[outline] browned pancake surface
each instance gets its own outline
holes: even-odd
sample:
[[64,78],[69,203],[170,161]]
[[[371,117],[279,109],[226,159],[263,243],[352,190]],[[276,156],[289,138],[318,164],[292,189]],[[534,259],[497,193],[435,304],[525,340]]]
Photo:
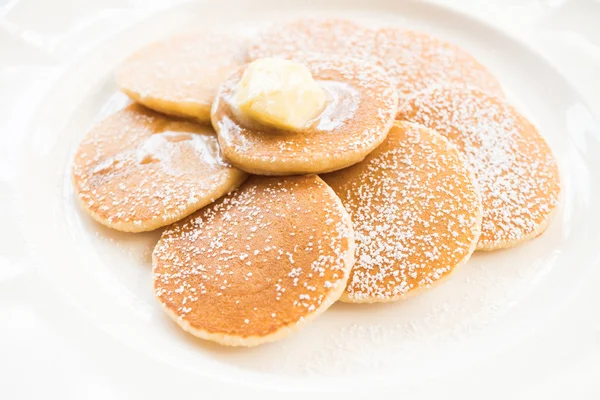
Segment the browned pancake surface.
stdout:
[[502,91],[496,78],[480,63],[469,53],[457,46],[421,32],[397,28],[382,28],[375,32],[374,45],[371,50],[372,54],[378,62],[392,79],[396,82],[401,102],[411,95],[424,89],[435,85],[456,83],[473,86],[488,92],[501,95]]
[[557,163],[547,143],[534,126],[513,107],[501,98],[492,96],[476,89],[459,86],[444,86],[421,92],[400,108],[399,119],[423,124],[445,136],[458,146],[468,160],[477,178],[483,201],[483,224],[478,249],[487,250],[510,247],[537,236],[542,233],[558,203],[560,191],[560,181]]
[[343,19],[322,19],[305,18],[296,20],[274,24],[267,27],[259,32],[248,45],[247,60],[252,61],[260,58],[271,57],[297,58],[304,53],[322,53],[328,55],[356,56],[360,53],[355,50],[363,51],[361,46],[368,38],[372,38],[372,31],[354,22]]
[[134,100],[158,111],[171,115],[194,118],[206,123],[210,123],[210,108],[220,83],[243,63],[244,41],[236,36],[213,33],[198,33],[193,33],[178,35],[147,45],[132,55],[118,67],[116,75],[117,83],[124,92]]
[[313,175],[288,177],[252,177],[236,191],[200,211],[185,221],[174,225],[165,231],[154,252],[154,282],[157,296],[168,312],[184,329],[197,336],[230,345],[254,345],[274,340],[283,336],[329,307],[343,292],[353,260],[354,243],[351,222],[338,197],[319,177]]
[[221,159],[216,136],[211,128],[166,117],[138,105],[132,105],[104,119],[89,132],[80,144],[74,160],[73,173],[76,192],[84,209],[97,221],[114,229],[133,232],[152,230],[183,218],[235,188],[245,180],[246,174],[230,166]]
[[243,73],[243,68],[224,82],[213,106],[212,120],[219,137],[219,142],[225,156],[237,167],[251,173],[267,175],[285,175],[303,173],[323,173],[343,168],[361,160],[383,141],[393,122],[397,109],[397,96],[390,81],[379,69],[361,61],[335,57],[314,56],[302,59],[317,82],[325,89],[329,100],[325,109],[308,128],[294,132],[256,125],[242,117],[232,104],[236,87]]
[[475,248],[481,225],[481,201],[472,175],[457,149],[443,137],[424,127],[414,124],[400,123],[393,127],[385,141],[362,162],[346,169],[322,176],[339,196],[351,216],[355,230],[356,258],[343,300],[353,302],[382,302],[395,300],[411,295],[449,275],[456,267],[468,260]]
[[402,28],[390,27],[375,29],[370,29],[355,22],[342,19],[320,19],[305,18],[293,21],[275,24],[264,29],[250,42],[247,57],[250,61],[260,58],[272,56],[301,59],[307,54],[318,53],[358,58],[382,67],[395,84],[399,94],[400,101],[413,94],[431,86],[450,83],[456,83],[473,86],[493,94],[502,95],[500,84],[487,68],[466,51],[458,46],[422,32]]

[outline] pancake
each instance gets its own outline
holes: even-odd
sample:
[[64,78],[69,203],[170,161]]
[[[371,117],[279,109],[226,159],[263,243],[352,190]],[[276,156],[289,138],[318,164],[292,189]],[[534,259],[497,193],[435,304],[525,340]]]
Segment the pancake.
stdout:
[[260,31],[248,44],[247,61],[253,61],[260,58],[269,57],[298,58],[305,53],[319,53],[331,55],[355,56],[359,54],[354,50],[362,49],[362,43],[372,37],[372,31],[354,22],[343,19],[320,19],[304,18],[271,25]]
[[157,111],[174,116],[193,118],[204,123],[210,123],[210,108],[220,83],[243,63],[244,51],[243,41],[239,37],[213,33],[191,33],[172,37],[145,46],[127,59],[117,68],[116,77],[117,83],[121,90],[135,101]]
[[458,150],[448,140],[429,129],[416,124],[398,123],[391,130],[386,140],[360,163],[346,169],[321,176],[338,195],[351,216],[355,232],[356,248],[356,262],[352,270],[342,301],[359,303],[388,302],[414,295],[445,278],[469,259],[479,238],[481,223],[481,201],[473,176]]
[[512,106],[502,99],[485,93],[477,89],[460,86],[443,86],[421,92],[401,107],[398,114],[400,119],[420,123],[447,137],[465,154],[476,176],[481,192],[483,204],[483,215],[482,232],[477,248],[481,250],[491,250],[511,247],[537,236],[544,231],[559,201],[560,187],[559,169],[550,148],[534,126]]
[[370,51],[378,63],[397,84],[400,102],[414,94],[424,89],[435,85],[456,83],[473,86],[493,94],[502,95],[502,91],[499,83],[491,73],[469,53],[457,46],[421,32],[397,28],[381,28],[375,34],[374,45]]
[[242,187],[183,221],[166,229],[153,254],[154,291],[170,317],[186,331],[198,337],[231,346],[254,346],[283,338],[314,318],[336,301],[343,292],[354,257],[354,240],[351,222],[338,197],[319,177],[313,175],[286,177],[251,177]]
[[237,187],[246,179],[246,174],[230,166],[221,159],[216,136],[212,128],[204,127],[194,123],[181,121],[166,117],[147,109],[140,105],[134,104],[108,117],[91,130],[79,145],[73,165],[73,174],[76,193],[85,211],[100,223],[114,229],[130,232],[148,231],[178,221]]
[[247,172],[264,175],[282,175],[329,172],[346,167],[360,161],[384,140],[393,122],[397,109],[397,95],[388,78],[377,68],[358,60],[333,57],[327,58],[316,56],[302,59],[316,81],[326,92],[329,100],[325,109],[306,129],[293,132],[256,124],[240,115],[234,105],[233,99],[236,87],[243,73],[243,67],[223,83],[213,105],[212,122],[217,131],[220,145],[225,156],[233,165]]
[[428,87],[443,84],[459,84],[470,85],[490,93],[502,96],[503,92],[498,81],[487,69],[470,54],[458,46],[424,33],[407,29],[390,27],[375,30],[364,27],[352,21],[341,19],[327,19],[323,20],[307,18],[272,25],[261,31],[249,44],[246,59],[251,61],[264,57],[280,57],[301,60],[308,55],[318,53],[328,56],[334,55],[358,58],[381,67],[396,85],[400,101]]

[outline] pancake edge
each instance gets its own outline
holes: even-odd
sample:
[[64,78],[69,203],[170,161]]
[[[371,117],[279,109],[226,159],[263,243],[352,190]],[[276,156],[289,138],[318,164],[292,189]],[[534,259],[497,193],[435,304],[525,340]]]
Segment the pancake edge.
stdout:
[[152,231],[179,221],[210,204],[234,190],[245,182],[248,177],[246,173],[234,167],[229,171],[234,173],[234,176],[229,179],[214,192],[214,196],[205,199],[187,207],[178,214],[167,217],[163,216],[157,217],[147,221],[139,225],[137,225],[132,222],[113,222],[103,218],[97,213],[89,209],[80,196],[75,178],[72,173],[72,179],[76,198],[80,206],[93,220],[102,225],[118,231],[130,233],[138,233]]
[[[320,306],[297,322],[289,324],[280,328],[273,333],[263,336],[254,335],[245,337],[234,335],[210,332],[192,327],[190,323],[178,315],[157,298],[163,309],[170,318],[186,332],[196,337],[223,345],[237,347],[252,347],[280,340],[299,330],[305,325],[311,322],[337,301],[344,292],[350,275],[350,271],[355,261],[355,242],[353,225],[350,216],[347,212],[340,199],[330,186],[325,183],[318,175],[317,178],[323,182],[340,209],[342,214],[342,221],[348,229],[349,234],[348,239],[348,249],[344,258],[344,275],[338,282],[336,286],[324,299]],[[153,271],[156,264],[155,252],[153,251],[152,258]],[[162,238],[161,238],[154,249],[158,248]]]
[[120,90],[132,100],[152,110],[163,114],[182,118],[193,119],[200,124],[207,125],[211,124],[211,103],[206,104],[192,101],[180,102],[173,101],[153,96],[142,96],[139,92],[126,87],[120,83],[117,77],[117,83]]
[[445,141],[449,149],[456,151],[468,174],[469,178],[475,189],[475,193],[478,201],[478,212],[476,216],[476,225],[477,231],[464,258],[452,268],[452,270],[442,278],[437,280],[433,283],[426,286],[421,286],[400,295],[386,298],[372,297],[365,298],[358,300],[351,298],[345,290],[340,299],[341,302],[352,304],[361,304],[388,303],[396,301],[403,300],[416,296],[440,285],[451,278],[455,271],[468,262],[472,255],[477,250],[477,246],[482,229],[483,206],[481,194],[474,173],[463,154],[459,150],[457,146],[442,135],[433,130],[423,125],[417,123],[405,121],[395,121],[393,124],[399,127],[402,125],[410,125],[431,131]]

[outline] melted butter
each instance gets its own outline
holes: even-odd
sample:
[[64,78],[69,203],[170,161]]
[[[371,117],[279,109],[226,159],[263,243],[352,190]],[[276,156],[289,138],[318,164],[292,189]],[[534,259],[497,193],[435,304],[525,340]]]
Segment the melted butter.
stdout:
[[216,137],[212,135],[197,133],[192,133],[170,130],[157,133],[150,136],[136,152],[138,162],[141,164],[146,164],[154,162],[161,162],[173,165],[185,150],[190,148],[196,156],[200,158],[201,162],[210,165],[223,164]]
[[334,81],[320,81],[319,83],[327,93],[328,99],[326,106],[322,113],[316,118],[313,127],[321,131],[330,131],[338,128],[354,116],[358,107],[360,100],[360,92],[348,84]]
[[[316,81],[326,93],[327,97],[327,101],[323,111],[308,123],[307,127],[297,132],[309,132],[314,130],[323,131],[332,131],[340,127],[347,121],[353,118],[358,108],[360,100],[360,92],[354,88],[350,84],[334,81]],[[259,131],[261,130],[275,130],[272,127],[250,118],[235,106],[233,99],[233,95],[229,94],[225,98],[233,114],[240,125],[246,128]],[[275,129],[281,131],[286,131],[283,129]]]
[[304,64],[279,58],[271,58],[267,57],[253,61],[246,68],[237,84],[233,98],[236,107],[249,117],[264,124],[270,125],[283,131],[302,131],[311,120],[323,110],[327,97],[325,92],[313,78],[311,73]]
[[109,174],[113,172],[114,170],[118,168],[118,167],[121,162],[121,160],[116,157],[112,157],[98,164],[92,171],[93,174]]

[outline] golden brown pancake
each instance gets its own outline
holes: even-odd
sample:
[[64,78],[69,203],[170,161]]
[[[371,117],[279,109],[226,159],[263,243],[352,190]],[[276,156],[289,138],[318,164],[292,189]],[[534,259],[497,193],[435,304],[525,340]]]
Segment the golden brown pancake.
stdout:
[[459,83],[473,86],[498,95],[502,95],[502,90],[496,78],[469,53],[457,46],[427,34],[407,29],[390,27],[375,30],[364,27],[354,22],[342,19],[327,19],[323,20],[307,18],[276,24],[261,31],[248,45],[247,59],[251,61],[264,57],[277,57],[301,59],[307,54],[318,53],[326,55],[343,55],[362,59],[380,66],[396,84],[400,101],[409,96],[430,86],[448,83]]
[[251,173],[266,175],[282,175],[329,172],[343,168],[360,161],[384,140],[393,122],[397,109],[397,95],[387,76],[377,68],[358,60],[333,57],[314,56],[302,59],[316,81],[327,93],[329,100],[325,110],[305,129],[293,132],[269,127],[255,123],[242,116],[233,104],[235,89],[243,73],[243,68],[226,80],[222,85],[213,105],[212,122],[216,130],[223,153],[232,164],[241,169]]
[[435,88],[421,92],[401,107],[398,115],[400,119],[420,123],[440,133],[456,144],[465,155],[475,174],[480,188],[483,204],[483,215],[482,232],[477,248],[482,251],[511,247],[537,236],[544,231],[559,201],[560,181],[557,163],[544,139],[533,125],[513,107],[501,98],[489,95],[477,89],[454,85]]
[[260,58],[269,57],[298,58],[305,53],[321,53],[327,55],[357,56],[356,50],[363,50],[363,43],[373,37],[372,31],[351,21],[343,19],[320,19],[304,18],[296,20],[271,25],[259,32],[248,45],[247,60],[252,61]]
[[277,340],[289,334],[324,311],[339,298],[345,287],[354,258],[354,238],[350,219],[338,197],[319,177],[312,175],[287,177],[252,177],[236,191],[165,231],[153,254],[155,292],[166,311],[183,329],[198,337],[233,346],[252,346]]
[[131,56],[118,67],[116,75],[117,84],[133,100],[157,111],[176,116],[194,118],[204,123],[210,123],[210,108],[220,83],[243,63],[244,51],[243,41],[239,37],[213,33],[191,33],[172,37],[147,45]]
[[356,248],[356,260],[342,300],[355,303],[387,302],[411,296],[441,280],[469,259],[474,250],[480,233],[481,221],[481,200],[472,174],[456,147],[443,137],[418,124],[398,123],[391,130],[386,140],[363,161],[349,168],[322,176],[339,196],[351,216],[355,232]]
[[166,117],[138,105],[132,105],[105,119],[89,132],[78,148],[73,167],[73,176],[77,195],[84,209],[98,222],[114,229],[130,232],[148,231],[170,224],[183,218],[239,186],[246,178],[246,174],[224,162],[221,158],[215,133],[211,128]]
[[496,94],[502,95],[502,91],[499,83],[493,75],[469,53],[457,46],[421,32],[397,28],[382,28],[375,32],[374,46],[370,50],[378,63],[397,84],[400,102],[419,91],[435,85],[457,83],[474,86],[484,91]]

